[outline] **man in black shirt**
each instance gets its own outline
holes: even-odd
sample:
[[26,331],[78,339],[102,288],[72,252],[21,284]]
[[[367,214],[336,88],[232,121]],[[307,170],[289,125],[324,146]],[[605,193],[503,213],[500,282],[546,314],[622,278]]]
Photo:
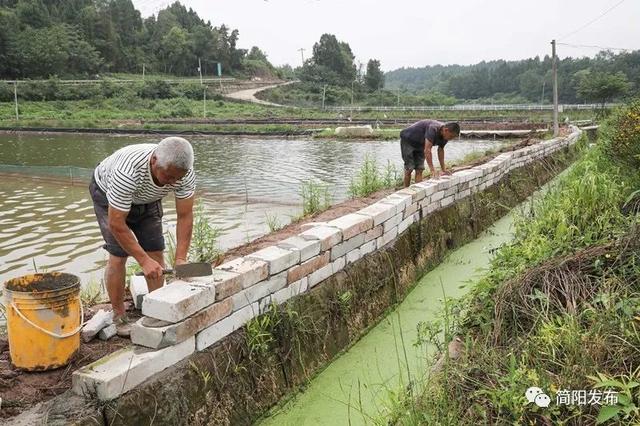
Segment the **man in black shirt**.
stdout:
[[[431,173],[434,178],[440,176],[440,173],[445,173],[444,147],[448,141],[460,135],[460,127],[458,123],[452,122],[446,124],[435,120],[430,120],[426,119],[417,122],[401,131],[400,135],[401,139],[401,151],[404,162],[405,169],[404,178],[404,186],[407,187],[411,184],[411,174],[415,169],[415,183],[422,181],[422,175],[424,168],[425,157]],[[434,145],[438,146],[438,159],[440,164],[441,172],[437,172],[433,165],[431,149]]]

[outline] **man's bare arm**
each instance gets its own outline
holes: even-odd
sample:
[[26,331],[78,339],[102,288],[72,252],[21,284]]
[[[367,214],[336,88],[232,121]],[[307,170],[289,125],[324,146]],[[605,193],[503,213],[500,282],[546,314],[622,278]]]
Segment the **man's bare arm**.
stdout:
[[446,171],[445,162],[444,148],[442,147],[438,147],[438,158],[440,165],[441,171],[444,173]]
[[440,175],[439,174],[435,169],[433,165],[433,161],[432,152],[433,143],[429,140],[425,138],[425,150],[424,152],[426,161],[432,177],[437,177]]
[[176,264],[187,263],[187,256],[192,237],[193,221],[193,214],[194,196],[190,197],[185,199],[176,199],[177,225],[176,234],[176,252],[175,254]]

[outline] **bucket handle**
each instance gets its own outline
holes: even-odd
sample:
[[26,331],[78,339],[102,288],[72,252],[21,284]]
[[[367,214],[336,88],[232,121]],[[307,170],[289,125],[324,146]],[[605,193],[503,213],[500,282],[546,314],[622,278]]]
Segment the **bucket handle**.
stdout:
[[33,327],[42,332],[52,337],[56,338],[61,339],[73,336],[79,332],[82,328],[84,324],[84,311],[82,301],[79,301],[79,305],[80,315],[81,319],[79,327],[73,331],[65,334],[57,334],[45,329],[34,323],[26,317],[24,315],[15,304],[12,300],[11,306],[20,317],[20,318]]

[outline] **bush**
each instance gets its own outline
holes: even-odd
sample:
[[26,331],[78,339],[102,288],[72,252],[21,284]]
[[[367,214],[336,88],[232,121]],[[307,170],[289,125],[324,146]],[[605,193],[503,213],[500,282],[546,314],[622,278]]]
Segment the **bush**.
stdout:
[[609,125],[604,127],[602,131],[610,135],[607,145],[610,155],[616,159],[636,169],[640,168],[640,98],[625,106],[615,111],[611,118]]
[[190,104],[188,99],[183,98],[179,98],[171,103],[170,116],[174,118],[185,118],[193,116],[193,111]]

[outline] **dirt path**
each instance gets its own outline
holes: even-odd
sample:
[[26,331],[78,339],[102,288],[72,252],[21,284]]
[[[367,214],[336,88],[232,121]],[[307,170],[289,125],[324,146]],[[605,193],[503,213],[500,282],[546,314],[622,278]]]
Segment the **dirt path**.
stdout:
[[285,105],[282,105],[262,100],[255,97],[256,93],[269,89],[287,85],[297,81],[290,81],[288,82],[266,86],[258,88],[248,89],[238,91],[226,94],[226,97],[238,100],[247,101],[264,105],[275,106],[281,107]]

